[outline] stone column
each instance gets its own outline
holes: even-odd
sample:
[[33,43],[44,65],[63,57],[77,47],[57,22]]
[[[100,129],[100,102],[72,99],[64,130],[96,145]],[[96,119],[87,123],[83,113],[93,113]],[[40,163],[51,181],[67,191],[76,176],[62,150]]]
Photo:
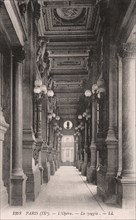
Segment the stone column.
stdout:
[[56,172],[58,168],[57,152],[57,133],[55,129],[53,129],[53,141],[54,153],[54,157],[55,167]]
[[25,47],[26,55],[24,71],[23,78],[23,103],[24,101],[23,110],[23,161],[23,165],[24,171],[26,175],[28,178],[26,184],[26,192],[27,200],[29,200],[34,201],[38,195],[41,189],[40,170],[39,171],[38,158],[38,152],[36,146],[36,141],[34,127],[35,116],[34,115],[34,95],[33,91],[34,87],[34,81],[36,73],[36,52],[37,46],[36,48],[37,40],[37,27],[35,27],[34,16],[34,11],[33,4],[28,4],[28,9],[26,13],[27,20],[26,18],[28,33],[28,39],[25,43]]
[[87,169],[86,171],[87,167],[87,121],[85,117],[85,122],[84,127],[85,125],[84,136],[84,150],[83,148],[84,154],[84,160],[82,166],[81,174],[85,176],[86,176],[86,173]]
[[115,45],[112,45],[111,43],[110,48],[109,66],[109,124],[107,136],[106,140],[107,150],[107,171],[106,176],[109,177],[115,176],[117,169],[117,164],[116,166],[117,158],[117,140],[115,135],[114,126],[114,119],[115,121],[114,112],[114,74],[115,74],[114,70],[115,66],[115,62],[114,62],[116,58],[116,49]]
[[92,98],[92,136],[90,148],[91,157],[90,162],[90,167],[88,167],[87,172],[87,180],[88,182],[92,182],[95,183],[96,181],[96,156],[97,152],[96,141],[96,126],[97,114],[96,110],[97,104],[97,100],[94,95],[93,93]]
[[84,160],[84,137],[83,139],[84,134],[84,130],[81,130],[80,133],[80,144],[79,155],[80,153],[79,162],[79,171],[83,170],[82,169],[82,165]]
[[[41,178],[41,185],[43,182],[43,170],[42,161],[41,152],[43,145],[42,130],[42,97],[35,97],[36,99],[36,107],[37,109],[36,114],[37,112],[36,119],[36,135],[35,133],[36,139],[36,147],[39,153],[39,157],[38,159],[39,163],[39,167]],[[40,94],[39,94],[35,96],[40,96]]]
[[2,106],[2,98],[1,100],[2,94],[2,82],[3,84],[2,80],[3,76],[2,78],[3,72],[3,60],[1,54],[0,55],[0,202],[1,200],[0,206],[1,208],[6,206],[8,203],[8,196],[6,188],[4,185],[2,177],[3,163],[3,146],[4,136],[9,126],[6,122],[4,117],[3,114],[1,104]]
[[122,179],[118,179],[119,184],[118,185],[118,192],[120,195],[122,205],[123,208],[129,208],[135,205],[135,199],[136,177],[136,165],[135,144],[136,143],[135,136],[135,124],[136,120],[135,116],[136,108],[135,104],[136,100],[136,94],[135,96],[136,90],[135,91],[136,69],[136,43],[125,43],[127,44],[123,44],[123,48],[121,56],[122,56],[122,95],[123,93],[122,100]]
[[47,117],[47,96],[45,96],[42,102],[42,129],[43,145],[42,151],[41,153],[42,165],[44,169],[43,170],[43,182],[47,183],[48,181],[49,183],[50,177],[50,163],[48,161],[48,147],[47,132],[48,126],[47,122],[48,124]]
[[115,135],[115,131],[116,121],[115,117],[117,113],[115,109],[115,108],[117,101],[116,96],[117,86],[116,88],[117,82],[115,78],[116,74],[116,70],[116,46],[111,42],[110,41],[109,52],[109,67],[108,71],[109,77],[109,81],[108,90],[109,90],[107,95],[108,99],[109,111],[108,124],[108,129],[107,136],[105,141],[107,150],[107,154],[106,158],[107,162],[106,166],[106,170],[103,175],[104,175],[104,185],[102,195],[104,202],[107,203],[115,204],[116,202],[115,189],[115,178],[117,170],[117,140]]
[[12,172],[10,180],[10,205],[14,205],[19,206],[24,204],[26,200],[26,177],[23,171],[22,164],[22,146],[23,126],[23,113],[22,92],[22,65],[21,61],[22,62],[24,58],[24,50],[20,47],[16,47],[18,48],[13,49],[14,58],[13,60],[14,64],[13,69],[13,133],[12,162]]
[[53,154],[54,154],[53,149],[53,125],[52,120],[49,120],[49,159],[51,171],[51,175],[54,175],[55,173],[55,166]]

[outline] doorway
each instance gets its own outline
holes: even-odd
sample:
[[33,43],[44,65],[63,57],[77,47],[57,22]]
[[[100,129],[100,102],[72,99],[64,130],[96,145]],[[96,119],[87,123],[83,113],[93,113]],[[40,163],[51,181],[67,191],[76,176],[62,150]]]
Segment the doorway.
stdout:
[[74,165],[74,136],[72,135],[65,135],[62,137],[61,150],[61,165],[65,165],[67,166]]

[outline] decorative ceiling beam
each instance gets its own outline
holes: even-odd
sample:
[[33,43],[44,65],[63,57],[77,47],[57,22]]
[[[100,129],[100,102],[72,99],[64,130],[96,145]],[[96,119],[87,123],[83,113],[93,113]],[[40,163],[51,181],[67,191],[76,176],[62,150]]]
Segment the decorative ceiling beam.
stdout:
[[64,7],[75,6],[94,6],[96,4],[96,0],[83,0],[85,1],[81,0],[69,0],[71,1],[65,0],[44,0],[44,5],[47,7],[55,7],[57,6],[62,7],[66,6]]

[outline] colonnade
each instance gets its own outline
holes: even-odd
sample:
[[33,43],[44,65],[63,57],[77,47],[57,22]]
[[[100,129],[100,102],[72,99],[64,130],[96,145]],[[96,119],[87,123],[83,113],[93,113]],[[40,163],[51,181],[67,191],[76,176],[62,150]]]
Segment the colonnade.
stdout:
[[[61,133],[60,132],[61,128],[57,113],[56,99],[48,92],[52,90],[52,78],[50,74],[50,61],[47,46],[49,41],[45,37],[45,29],[43,15],[41,12],[41,1],[0,1],[0,20],[1,18],[0,29],[1,38],[0,47],[0,159],[0,199],[2,202],[2,206],[11,205],[22,205],[28,200],[35,201],[41,189],[42,184],[49,182],[50,178],[60,166]],[[83,115],[77,121],[77,129],[75,132],[75,165],[86,178],[88,182],[97,185],[97,192],[103,199],[105,203],[118,203],[123,207],[129,207],[134,201],[134,191],[136,182],[135,159],[135,86],[136,64],[136,46],[135,35],[136,31],[135,22],[135,2],[132,0],[126,12],[126,17],[122,17],[122,23],[116,28],[116,17],[112,14],[118,9],[117,0],[115,5],[103,5],[100,8],[100,15],[103,22],[102,29],[98,45],[91,46],[88,62],[88,74],[89,84],[86,85],[86,89],[90,89],[92,94],[87,97],[87,105],[85,105],[84,112],[79,112]],[[103,4],[101,0],[97,2]],[[129,29],[127,24],[131,24]]]

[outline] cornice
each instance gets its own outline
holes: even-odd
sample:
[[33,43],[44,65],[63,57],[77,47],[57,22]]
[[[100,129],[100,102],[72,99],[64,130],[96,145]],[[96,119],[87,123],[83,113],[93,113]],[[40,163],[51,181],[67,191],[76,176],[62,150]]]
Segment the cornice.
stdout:
[[4,4],[10,19],[10,22],[12,22],[13,27],[19,41],[22,46],[23,46],[25,41],[26,41],[27,37],[27,32],[24,24],[21,17],[17,3],[15,0],[11,1],[4,1]]

